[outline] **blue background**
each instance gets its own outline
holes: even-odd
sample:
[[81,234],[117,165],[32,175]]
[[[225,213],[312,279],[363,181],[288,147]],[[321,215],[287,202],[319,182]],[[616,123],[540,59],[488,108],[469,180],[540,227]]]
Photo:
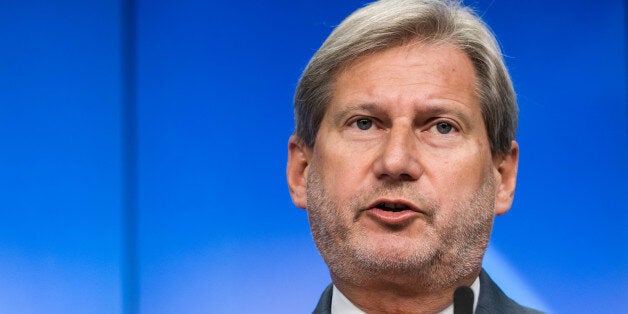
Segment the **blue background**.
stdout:
[[[1,313],[310,313],[330,277],[311,240],[305,213],[291,204],[284,178],[287,140],[292,131],[292,95],[302,68],[335,25],[365,1],[252,1],[138,0],[134,11],[123,11],[128,2],[96,1],[3,0],[0,4],[0,299]],[[626,4],[622,1],[471,1],[465,2],[476,8],[496,33],[503,48],[518,96],[520,109],[518,140],[522,151],[515,204],[509,213],[497,219],[485,266],[505,291],[521,302],[557,313],[619,313],[628,308],[628,134],[626,23]]]

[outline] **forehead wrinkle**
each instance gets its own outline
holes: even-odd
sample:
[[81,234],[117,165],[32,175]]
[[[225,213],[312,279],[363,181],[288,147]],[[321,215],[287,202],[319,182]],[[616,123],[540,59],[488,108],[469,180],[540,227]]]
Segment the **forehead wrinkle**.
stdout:
[[[469,81],[459,81],[461,79],[452,75],[444,77],[432,74],[414,78],[413,82],[408,82],[400,84],[398,81],[403,81],[405,77],[402,74],[391,77],[393,81],[382,83],[378,82],[383,78],[378,78],[372,82],[369,90],[369,94],[374,94],[377,96],[391,96],[389,87],[405,87],[410,88],[417,87],[421,89],[415,93],[411,93],[411,97],[417,97],[421,95],[427,100],[435,98],[446,98],[445,96],[452,93],[456,93],[459,96],[463,96],[458,94],[459,89],[452,90],[450,84],[460,85],[464,89],[468,88],[472,94],[467,96],[475,97],[475,77]],[[466,98],[461,100],[467,102],[471,102],[474,100],[467,97],[463,97]],[[436,87],[433,89],[425,89],[422,87]]]

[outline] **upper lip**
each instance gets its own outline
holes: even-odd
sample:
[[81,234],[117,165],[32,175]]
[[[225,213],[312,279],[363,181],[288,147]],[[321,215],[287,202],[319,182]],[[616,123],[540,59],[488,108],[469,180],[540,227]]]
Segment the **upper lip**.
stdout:
[[369,205],[367,208],[368,209],[374,208],[380,206],[381,204],[385,204],[389,207],[394,206],[397,208],[402,208],[416,212],[425,214],[424,213],[424,212],[416,206],[410,202],[405,200],[399,199],[378,199]]

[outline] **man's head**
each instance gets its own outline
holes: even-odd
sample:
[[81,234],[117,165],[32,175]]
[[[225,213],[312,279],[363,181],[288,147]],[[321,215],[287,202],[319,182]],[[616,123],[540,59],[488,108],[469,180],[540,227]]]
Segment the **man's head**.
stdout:
[[478,79],[476,92],[481,101],[482,111],[493,154],[510,152],[510,142],[514,140],[517,126],[517,110],[515,94],[499,48],[494,37],[486,25],[469,8],[463,7],[456,1],[422,0],[385,0],[376,2],[355,12],[344,20],[331,34],[312,58],[306,68],[298,84],[294,100],[295,124],[295,133],[307,146],[313,147],[322,118],[333,94],[334,83],[338,73],[348,66],[354,59],[412,41],[420,41],[424,43],[449,43],[464,51],[472,62]]
[[298,206],[307,209],[313,236],[337,286],[386,286],[402,288],[442,290],[461,283],[466,283],[478,273],[490,234],[494,215],[506,212],[511,205],[516,179],[518,148],[513,140],[516,126],[516,105],[511,83],[494,39],[482,22],[469,11],[452,2],[424,1],[381,1],[357,11],[338,26],[309,63],[298,86],[295,98],[296,132],[290,139],[287,175],[293,201]]

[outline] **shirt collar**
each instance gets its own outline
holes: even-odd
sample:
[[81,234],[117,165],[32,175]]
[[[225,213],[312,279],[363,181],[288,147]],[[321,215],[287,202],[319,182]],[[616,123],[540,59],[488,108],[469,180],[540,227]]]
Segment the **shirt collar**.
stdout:
[[[366,314],[358,308],[347,299],[334,285],[333,289],[331,305],[331,314]],[[477,277],[470,287],[474,293],[474,313],[477,307],[480,289],[480,284],[479,277]],[[453,304],[450,304],[449,306],[437,314],[453,314]]]

